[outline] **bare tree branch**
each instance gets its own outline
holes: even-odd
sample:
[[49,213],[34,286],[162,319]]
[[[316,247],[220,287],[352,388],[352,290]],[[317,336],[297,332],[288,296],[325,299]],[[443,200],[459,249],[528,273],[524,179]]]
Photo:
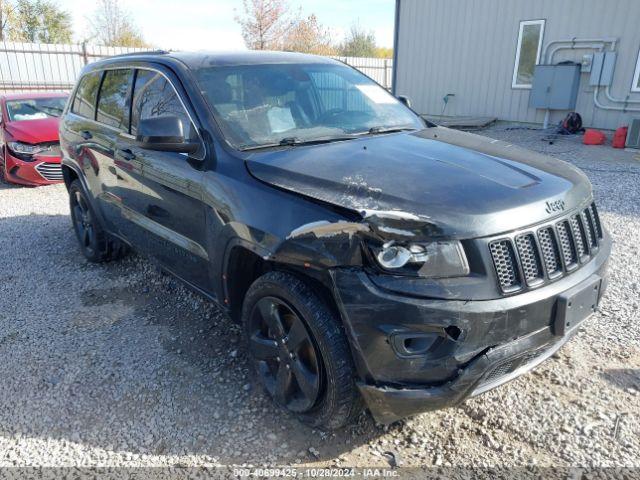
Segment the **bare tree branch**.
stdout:
[[129,16],[128,12],[120,7],[119,0],[99,0],[97,9],[95,11],[93,17],[90,21],[94,35],[102,45],[111,46],[140,47],[147,47],[149,46],[136,26]]
[[291,22],[289,18],[289,8],[286,0],[243,0],[243,15],[236,15],[235,19],[241,26],[243,38],[247,47],[251,49],[262,50],[277,50],[281,48],[283,35],[291,28]]

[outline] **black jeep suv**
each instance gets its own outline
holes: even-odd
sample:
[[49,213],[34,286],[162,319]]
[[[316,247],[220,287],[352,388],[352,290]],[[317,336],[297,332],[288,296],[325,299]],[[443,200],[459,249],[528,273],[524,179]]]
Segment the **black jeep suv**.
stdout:
[[586,176],[569,164],[495,140],[443,128],[423,121],[410,108],[360,72],[331,59],[298,54],[254,52],[223,54],[153,52],[115,57],[86,66],[65,110],[60,129],[64,177],[70,196],[71,217],[83,253],[89,261],[114,260],[130,246],[150,256],[163,268],[226,309],[243,324],[247,349],[262,384],[276,402],[306,423],[326,428],[341,427],[361,411],[364,402],[377,420],[387,423],[408,415],[455,404],[512,379],[550,357],[577,329],[578,324],[596,309],[604,289],[610,238],[601,223]]

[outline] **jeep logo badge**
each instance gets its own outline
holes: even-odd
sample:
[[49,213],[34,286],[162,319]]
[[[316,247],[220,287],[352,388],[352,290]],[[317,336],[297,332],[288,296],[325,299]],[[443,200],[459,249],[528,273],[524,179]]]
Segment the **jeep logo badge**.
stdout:
[[557,212],[561,212],[565,210],[565,204],[564,200],[558,200],[554,201],[547,201],[546,204],[546,212],[549,214]]

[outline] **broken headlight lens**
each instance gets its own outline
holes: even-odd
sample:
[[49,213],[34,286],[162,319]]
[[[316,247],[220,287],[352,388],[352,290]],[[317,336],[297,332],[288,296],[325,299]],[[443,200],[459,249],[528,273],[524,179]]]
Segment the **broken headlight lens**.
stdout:
[[446,241],[426,243],[415,243],[404,245],[393,242],[386,243],[380,247],[372,247],[373,253],[379,265],[384,269],[400,274],[408,274],[432,278],[440,278],[465,276],[470,273],[469,265],[462,244],[458,241]]
[[21,142],[15,141],[11,141],[6,143],[12,155],[21,160],[29,162],[34,160],[33,155],[46,151],[50,147],[45,147],[38,145],[29,144]]
[[34,145],[16,141],[11,141],[7,143],[7,144],[12,151],[23,154],[29,154],[31,155],[39,153],[48,149],[48,147],[39,145]]

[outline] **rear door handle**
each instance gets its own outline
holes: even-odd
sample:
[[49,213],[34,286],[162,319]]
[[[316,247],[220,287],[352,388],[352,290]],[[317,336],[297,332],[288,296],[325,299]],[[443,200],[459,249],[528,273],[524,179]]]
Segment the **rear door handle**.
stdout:
[[124,159],[128,161],[132,160],[136,158],[136,156],[131,150],[127,148],[128,149],[120,149],[119,153]]
[[80,132],[80,135],[83,139],[88,140],[94,137],[92,135],[88,130],[85,130]]

